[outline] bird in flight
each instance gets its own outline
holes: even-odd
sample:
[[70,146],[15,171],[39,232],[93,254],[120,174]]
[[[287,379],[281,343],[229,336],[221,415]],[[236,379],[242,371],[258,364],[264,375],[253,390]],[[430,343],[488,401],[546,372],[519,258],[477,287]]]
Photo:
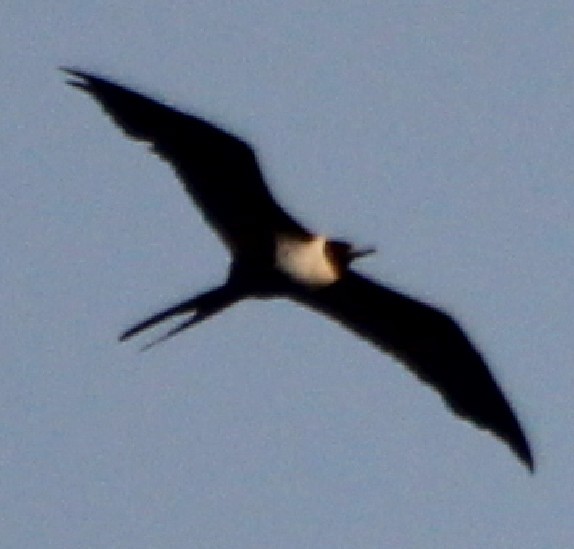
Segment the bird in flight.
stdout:
[[454,413],[501,438],[533,473],[534,463],[527,439],[511,407],[480,354],[456,322],[447,313],[371,280],[349,268],[351,262],[375,250],[358,248],[344,241],[331,239],[312,233],[278,204],[266,184],[253,150],[246,142],[202,119],[179,111],[103,78],[80,70],[63,69],[70,77],[69,84],[91,95],[111,118],[131,138],[149,143],[153,152],[172,165],[187,192],[231,253],[231,264],[226,282],[145,319],[124,332],[119,339],[123,341],[171,317],[182,317],[181,323],[145,348],[164,340],[246,298],[289,298],[330,318],[399,360],[423,381],[436,389]]

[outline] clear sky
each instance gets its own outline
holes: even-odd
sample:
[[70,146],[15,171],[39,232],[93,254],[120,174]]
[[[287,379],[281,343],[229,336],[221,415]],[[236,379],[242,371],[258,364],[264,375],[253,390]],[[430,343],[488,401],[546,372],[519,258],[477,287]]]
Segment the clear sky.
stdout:
[[[574,538],[574,300],[572,291],[574,230],[574,6],[571,2],[369,1],[180,1],[85,2],[33,0],[0,5],[1,234],[2,380],[0,387],[0,530],[3,547],[113,548],[348,548],[528,548],[569,546]],[[472,335],[512,402],[532,442],[538,469],[532,477],[499,440],[453,417],[436,394],[391,359],[325,319],[288,302],[247,302],[147,353],[137,351],[147,338],[118,345],[116,335],[142,317],[223,280],[229,260],[225,251],[181,189],[169,168],[120,133],[89,98],[64,85],[60,64],[95,71],[222,124],[254,144],[276,196],[314,230],[379,247],[379,254],[361,262],[360,271],[450,311]]]

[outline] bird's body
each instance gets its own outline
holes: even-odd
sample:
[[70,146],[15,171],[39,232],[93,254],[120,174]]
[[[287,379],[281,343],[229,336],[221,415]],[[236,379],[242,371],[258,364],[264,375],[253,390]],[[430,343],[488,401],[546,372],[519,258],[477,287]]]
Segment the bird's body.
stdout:
[[341,273],[336,262],[332,261],[327,252],[328,241],[324,236],[318,236],[304,240],[280,235],[277,239],[275,250],[276,266],[278,270],[297,283],[313,288],[319,288],[336,282],[340,278]]
[[422,380],[437,389],[454,412],[499,436],[532,471],[534,465],[529,445],[512,410],[481,356],[458,325],[446,313],[365,278],[348,267],[353,260],[374,250],[357,249],[348,243],[313,234],[284,210],[273,198],[265,182],[252,148],[243,141],[197,117],[182,113],[126,88],[82,71],[65,69],[74,79],[68,82],[93,96],[118,125],[132,138],[149,142],[155,153],[172,164],[186,190],[231,252],[232,259],[227,280],[224,284],[169,308],[135,325],[119,337],[124,340],[173,316],[185,315],[182,323],[148,346],[158,343],[246,298],[289,298],[334,320],[400,360]]

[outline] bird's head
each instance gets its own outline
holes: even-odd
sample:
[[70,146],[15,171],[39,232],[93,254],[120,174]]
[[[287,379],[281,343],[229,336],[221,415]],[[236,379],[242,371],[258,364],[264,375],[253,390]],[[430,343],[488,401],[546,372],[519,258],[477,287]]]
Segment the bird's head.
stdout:
[[328,258],[341,270],[346,270],[352,261],[373,253],[375,253],[376,249],[372,247],[366,248],[359,248],[345,241],[333,240],[328,240],[325,246],[325,251]]

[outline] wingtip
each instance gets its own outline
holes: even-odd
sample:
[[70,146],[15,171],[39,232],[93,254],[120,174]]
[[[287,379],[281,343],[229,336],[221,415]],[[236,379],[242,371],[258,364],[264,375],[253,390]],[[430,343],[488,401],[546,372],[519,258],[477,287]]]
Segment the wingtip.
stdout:
[[85,73],[84,73],[80,70],[69,67],[63,66],[59,66],[58,69],[59,70],[67,75],[68,75],[75,78],[83,78],[85,77]]
[[521,432],[521,435],[518,441],[513,441],[509,443],[511,448],[515,454],[521,462],[528,470],[530,474],[534,474],[536,469],[534,458],[532,452],[525,436]]
[[524,454],[519,456],[521,460],[528,470],[531,475],[534,475],[536,471],[536,466],[532,455],[529,449],[528,452]]
[[87,82],[89,75],[79,70],[66,67],[58,67],[61,71],[70,76],[70,78],[67,78],[65,82],[70,86],[75,87],[84,91],[88,91],[89,87]]

